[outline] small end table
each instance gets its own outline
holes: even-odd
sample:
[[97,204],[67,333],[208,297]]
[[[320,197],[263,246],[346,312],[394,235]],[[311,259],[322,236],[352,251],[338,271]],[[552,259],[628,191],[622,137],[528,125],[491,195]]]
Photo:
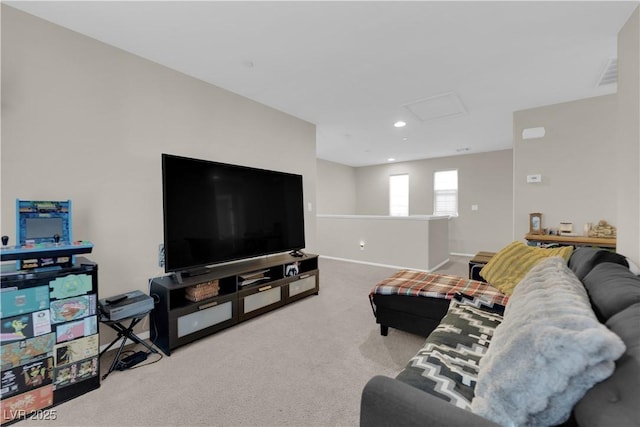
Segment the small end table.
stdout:
[[[144,346],[152,353],[158,353],[158,351],[138,337],[133,331],[134,327],[149,314],[151,310],[115,321],[110,320],[103,315],[100,316],[100,322],[110,327],[117,332],[117,337],[100,353],[100,357],[110,349],[118,340],[123,339],[107,373],[102,378],[103,381],[117,367],[119,360],[127,339]],[[129,326],[124,324],[129,320]]]
[[469,262],[469,279],[485,282],[484,278],[482,278],[479,274],[481,270],[489,261],[495,254],[494,252],[481,251],[476,254]]

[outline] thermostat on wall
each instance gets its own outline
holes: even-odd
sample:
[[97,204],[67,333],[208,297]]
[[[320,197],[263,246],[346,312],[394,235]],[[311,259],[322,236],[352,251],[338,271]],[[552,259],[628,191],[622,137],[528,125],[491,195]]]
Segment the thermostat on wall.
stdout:
[[527,183],[539,183],[542,181],[542,177],[541,174],[535,174],[533,175],[527,175]]

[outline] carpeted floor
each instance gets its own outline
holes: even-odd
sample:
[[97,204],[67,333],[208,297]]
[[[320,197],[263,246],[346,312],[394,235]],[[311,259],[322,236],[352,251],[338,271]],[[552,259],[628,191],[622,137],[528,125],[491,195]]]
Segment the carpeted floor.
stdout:
[[[103,381],[100,388],[85,395],[55,407],[56,420],[37,421],[25,420],[17,425],[79,426],[358,426],[360,394],[365,383],[376,374],[395,376],[420,347],[425,338],[390,329],[388,337],[381,337],[367,298],[374,284],[393,273],[392,269],[320,258],[320,293],[235,326],[180,348],[155,363],[124,371],[116,371]],[[451,261],[438,271],[466,276],[468,257],[452,257]],[[108,352],[101,361],[101,370],[106,373],[114,352]],[[154,361],[153,354],[145,363]]]

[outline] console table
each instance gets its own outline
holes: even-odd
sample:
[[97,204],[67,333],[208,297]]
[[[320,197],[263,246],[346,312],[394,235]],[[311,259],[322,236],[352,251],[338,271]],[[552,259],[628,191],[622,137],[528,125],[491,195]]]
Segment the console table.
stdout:
[[616,246],[616,238],[599,238],[580,236],[545,235],[541,234],[533,234],[529,233],[525,235],[525,237],[529,244],[539,245],[544,244],[555,244],[563,246],[594,246],[604,248],[610,248],[615,250]]

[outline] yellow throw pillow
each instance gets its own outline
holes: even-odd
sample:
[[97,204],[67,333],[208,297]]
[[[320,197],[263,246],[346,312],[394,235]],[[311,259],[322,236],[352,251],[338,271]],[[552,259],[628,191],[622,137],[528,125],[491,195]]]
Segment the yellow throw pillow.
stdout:
[[521,281],[531,268],[535,266],[538,262],[547,257],[559,256],[563,258],[567,263],[573,251],[573,246],[565,246],[553,248],[542,248],[529,246],[519,241],[515,241],[508,245],[491,258],[489,262],[480,270],[480,274],[490,285],[510,296],[517,284]]

